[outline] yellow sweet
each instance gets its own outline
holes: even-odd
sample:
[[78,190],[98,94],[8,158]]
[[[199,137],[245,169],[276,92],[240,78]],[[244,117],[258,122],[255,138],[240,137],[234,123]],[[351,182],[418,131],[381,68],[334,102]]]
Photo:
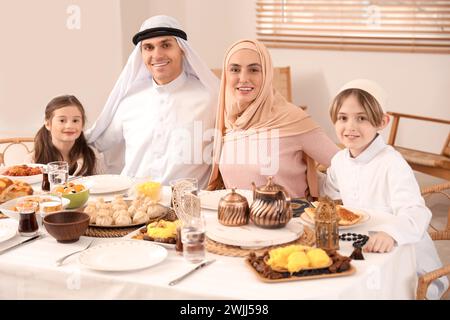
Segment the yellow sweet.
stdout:
[[319,268],[324,267],[328,265],[330,260],[329,256],[327,255],[325,251],[319,248],[315,248],[317,249],[312,249],[307,252],[307,257],[309,258],[311,267],[315,268]]
[[161,198],[161,183],[157,182],[149,181],[137,185],[136,189],[139,195],[144,195],[154,201],[159,201]]
[[147,227],[147,232],[148,236],[155,238],[172,238],[176,236],[176,231],[179,224],[178,220],[171,222],[172,221],[159,220],[161,221],[150,223]]
[[296,252],[301,252],[305,251],[308,247],[300,245],[289,245],[289,246],[273,249],[269,251],[269,258],[267,262],[267,264],[271,266],[274,269],[286,269],[288,264],[288,259],[290,255]]
[[297,251],[299,252],[294,252],[289,255],[287,266],[288,271],[292,273],[297,272],[305,268],[309,268],[310,262],[308,258],[306,253],[303,251]]
[[322,268],[329,265],[330,259],[326,252],[324,250],[300,245],[292,245],[284,247],[277,248],[269,251],[269,257],[266,262],[273,270],[281,271],[286,270],[292,273],[308,268]]

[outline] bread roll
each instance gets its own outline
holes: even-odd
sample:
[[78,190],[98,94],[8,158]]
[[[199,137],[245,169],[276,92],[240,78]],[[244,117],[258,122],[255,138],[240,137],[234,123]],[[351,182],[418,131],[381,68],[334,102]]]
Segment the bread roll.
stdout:
[[33,190],[30,184],[22,181],[12,181],[11,179],[4,177],[0,177],[0,203],[8,201],[12,199],[24,196],[33,195]]

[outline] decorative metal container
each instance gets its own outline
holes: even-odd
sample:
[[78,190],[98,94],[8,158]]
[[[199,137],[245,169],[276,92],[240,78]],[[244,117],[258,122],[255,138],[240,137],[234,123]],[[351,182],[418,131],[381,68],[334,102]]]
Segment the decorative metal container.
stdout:
[[243,196],[236,192],[233,187],[232,191],[220,199],[218,207],[218,221],[222,224],[228,226],[239,226],[243,225],[248,224],[249,220],[249,205],[247,199]]
[[266,185],[258,187],[252,181],[253,191],[253,202],[250,208],[250,218],[254,224],[260,227],[273,229],[277,228],[281,228],[285,226],[293,216],[291,205],[291,200],[284,187],[274,183],[272,178],[270,175]]
[[336,207],[335,203],[330,198],[326,197],[320,201],[315,213],[315,227],[316,243],[316,247],[321,248],[327,250],[335,250],[339,249],[339,218]]

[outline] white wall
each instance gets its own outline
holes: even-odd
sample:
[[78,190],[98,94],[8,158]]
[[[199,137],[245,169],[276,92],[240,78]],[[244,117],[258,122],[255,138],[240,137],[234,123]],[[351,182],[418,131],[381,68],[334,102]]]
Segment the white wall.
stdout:
[[[43,123],[45,106],[54,96],[70,93],[75,94],[85,106],[89,120],[93,122],[101,109],[120,72],[122,56],[121,47],[121,21],[118,0],[41,0],[37,1],[23,0],[1,0],[0,5],[0,38],[2,42],[0,53],[0,137],[16,134],[32,136]],[[80,29],[69,30],[65,24],[71,15],[66,12],[69,5],[77,5],[80,9]]]

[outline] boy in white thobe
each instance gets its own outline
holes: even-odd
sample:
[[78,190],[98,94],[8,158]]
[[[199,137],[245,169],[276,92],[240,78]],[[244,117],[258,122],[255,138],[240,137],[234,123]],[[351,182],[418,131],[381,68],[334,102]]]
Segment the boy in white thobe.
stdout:
[[[321,192],[335,199],[342,199],[344,205],[378,212],[389,213],[395,216],[391,223],[374,227],[369,240],[364,249],[369,252],[390,252],[394,246],[415,243],[418,275],[443,267],[427,230],[431,217],[431,211],[426,207],[412,170],[402,156],[390,146],[385,144],[382,138],[377,132],[387,126],[389,119],[383,112],[386,100],[386,93],[372,81],[362,79],[352,81],[344,86],[336,97],[331,108],[330,113],[339,141],[347,147],[335,155],[327,172],[327,177]],[[426,298],[434,299],[439,298],[448,287],[448,280],[445,276],[431,283]]]

